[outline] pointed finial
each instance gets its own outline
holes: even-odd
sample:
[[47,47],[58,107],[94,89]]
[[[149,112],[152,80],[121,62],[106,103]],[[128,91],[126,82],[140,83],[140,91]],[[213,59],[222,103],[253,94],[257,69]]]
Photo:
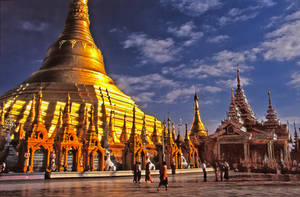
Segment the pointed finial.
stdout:
[[42,94],[42,86],[40,86],[39,91],[39,99],[41,99],[43,95]]
[[185,123],[185,140],[188,140],[189,139],[188,134],[188,123]]
[[237,87],[240,88],[241,87],[240,78],[240,70],[238,66],[237,69]]
[[198,101],[199,99],[197,92],[195,91],[194,97],[194,101]]
[[269,88],[268,90],[268,96],[269,104],[269,108],[272,108],[271,96],[271,92]]
[[231,102],[234,103],[234,89],[232,87],[231,92]]

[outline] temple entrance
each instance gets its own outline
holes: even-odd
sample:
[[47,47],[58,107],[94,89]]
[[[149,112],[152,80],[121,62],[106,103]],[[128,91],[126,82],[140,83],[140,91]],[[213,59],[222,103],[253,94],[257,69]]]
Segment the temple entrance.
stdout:
[[76,170],[75,165],[76,167],[76,151],[71,149],[71,150],[68,151],[67,156],[67,171],[74,171]]
[[226,161],[232,166],[234,164],[239,164],[240,162],[240,161],[244,159],[244,149],[243,144],[220,144],[220,149],[221,159],[222,159]]
[[[93,161],[94,166],[93,170],[95,171],[99,171],[101,170],[102,162],[102,156],[101,152],[97,152],[94,154]],[[92,166],[92,161],[91,163],[91,168]]]
[[33,159],[33,171],[36,172],[44,172],[46,168],[46,151],[42,148],[40,149],[39,149],[34,152]]

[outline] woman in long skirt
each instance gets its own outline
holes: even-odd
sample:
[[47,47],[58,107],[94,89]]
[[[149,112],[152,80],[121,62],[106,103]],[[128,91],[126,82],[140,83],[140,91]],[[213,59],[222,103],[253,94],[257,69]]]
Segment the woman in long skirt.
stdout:
[[163,165],[160,170],[160,182],[157,189],[159,191],[160,186],[164,185],[166,190],[167,190],[168,186],[167,170],[167,167],[166,162],[163,162]]
[[149,161],[146,165],[145,176],[145,181],[147,184],[149,180],[152,184],[153,182],[151,176],[150,169],[150,165]]

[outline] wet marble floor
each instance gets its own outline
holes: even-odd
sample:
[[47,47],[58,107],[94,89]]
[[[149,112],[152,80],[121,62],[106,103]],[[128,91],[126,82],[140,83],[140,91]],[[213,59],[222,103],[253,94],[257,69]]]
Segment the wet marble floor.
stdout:
[[133,184],[131,178],[117,178],[83,179],[48,180],[43,181],[17,182],[0,183],[0,197],[13,196],[28,196],[37,197],[41,196],[50,197],[66,196],[79,197],[102,197],[123,197],[128,196],[132,197],[139,196],[178,196],[182,197],[189,196],[271,196],[299,196],[300,190],[300,181],[298,176],[294,175],[289,176],[263,175],[237,175],[225,182],[214,182],[214,178],[210,175],[208,182],[203,182],[201,174],[187,174],[183,175],[169,175],[169,188],[167,192],[163,187],[158,192],[156,188],[158,184],[158,177],[153,177],[154,183],[144,183],[143,176],[141,184]]

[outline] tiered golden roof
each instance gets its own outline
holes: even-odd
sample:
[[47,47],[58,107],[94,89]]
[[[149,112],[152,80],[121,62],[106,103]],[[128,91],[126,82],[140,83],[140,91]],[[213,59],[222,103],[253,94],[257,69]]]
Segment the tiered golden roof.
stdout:
[[[88,0],[74,0],[71,4],[63,33],[59,37],[49,48],[45,57],[41,68],[17,87],[7,92],[0,97],[0,103],[3,104],[5,117],[14,120],[18,125],[15,131],[19,131],[20,123],[25,123],[30,113],[32,107],[33,97],[41,90],[43,96],[39,108],[39,115],[40,122],[44,124],[48,131],[49,138],[53,133],[59,120],[60,110],[66,107],[68,93],[70,97],[70,123],[78,133],[84,125],[85,116],[87,109],[91,110],[91,106],[95,106],[95,112],[98,116],[95,121],[95,128],[100,139],[103,134],[104,122],[108,122],[111,116],[115,136],[118,143],[124,124],[124,115],[126,114],[126,127],[131,129],[133,121],[133,108],[136,108],[135,117],[135,121],[136,133],[140,135],[143,125],[143,117],[145,116],[146,133],[150,140],[155,126],[157,134],[161,137],[161,123],[155,120],[152,116],[146,115],[138,108],[133,100],[122,92],[114,83],[112,79],[106,74],[101,52],[97,47],[91,35],[89,28],[90,23],[88,13]],[[105,114],[103,113],[102,106],[105,106]]]
[[190,133],[190,135],[207,136],[208,134],[204,126],[204,125],[201,120],[199,110],[199,105],[198,101],[199,99],[197,93],[195,93],[194,100],[194,118]]

